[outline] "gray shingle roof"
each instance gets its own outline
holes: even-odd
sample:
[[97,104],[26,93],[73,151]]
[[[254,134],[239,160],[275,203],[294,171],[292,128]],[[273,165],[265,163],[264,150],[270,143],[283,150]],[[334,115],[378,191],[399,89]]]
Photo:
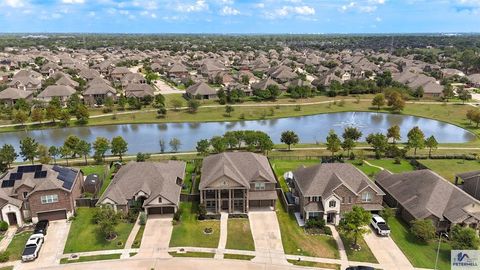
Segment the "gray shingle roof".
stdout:
[[216,90],[211,87],[205,83],[203,82],[199,82],[193,85],[192,85],[186,89],[186,92],[193,96],[200,95],[214,95],[217,93]]
[[68,97],[75,93],[75,89],[69,86],[61,85],[50,85],[37,96],[41,98],[46,97]]
[[0,92],[0,100],[13,100],[24,99],[32,95],[33,93],[22,90],[15,88],[8,88]]

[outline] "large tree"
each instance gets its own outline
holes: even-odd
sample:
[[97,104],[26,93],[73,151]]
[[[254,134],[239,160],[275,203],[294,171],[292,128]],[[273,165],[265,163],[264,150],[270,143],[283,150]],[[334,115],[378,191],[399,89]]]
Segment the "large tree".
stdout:
[[291,146],[292,144],[296,144],[299,142],[299,138],[297,134],[293,131],[289,130],[290,131],[284,131],[281,135],[281,139],[279,140],[283,143],[287,144],[288,148],[288,150],[291,150]]
[[392,125],[387,131],[387,139],[392,139],[392,142],[395,144],[397,140],[399,140],[401,139],[400,128],[398,125]]
[[326,143],[327,149],[328,150],[332,153],[332,156],[341,149],[341,141],[338,136],[334,131],[335,130],[330,130],[328,135],[326,139]]
[[207,155],[209,151],[210,144],[209,140],[205,139],[203,139],[197,142],[196,151],[201,155]]
[[128,150],[128,143],[124,140],[122,136],[117,136],[113,138],[112,137],[111,146],[111,150],[112,154],[120,156],[119,157],[120,161],[122,161],[122,157]]
[[391,108],[394,112],[398,112],[403,110],[405,106],[405,102],[402,96],[399,92],[395,91],[388,96],[387,102],[388,100],[387,105],[391,107]]
[[91,144],[84,140],[80,140],[77,144],[75,148],[75,152],[80,155],[84,157],[85,163],[85,165],[88,165],[88,161],[87,158],[91,151]]
[[[16,152],[15,153],[15,149],[12,145],[8,144],[4,144],[0,150],[0,162],[5,168],[6,169],[10,168],[10,166],[15,160],[18,156]],[[1,168],[0,171],[1,173]]]
[[380,133],[374,133],[376,134],[372,134],[368,135],[366,139],[367,143],[371,145],[374,150],[376,157],[376,158],[380,158],[383,153],[385,153],[386,149],[388,145],[388,140],[384,134]]
[[380,93],[375,96],[372,101],[372,105],[377,107],[377,110],[380,110],[381,107],[385,105],[385,98],[384,94]]
[[350,155],[350,151],[356,146],[356,144],[354,140],[350,138],[348,138],[344,140],[341,145],[344,151],[348,151],[347,152],[348,157]]
[[365,234],[370,232],[368,226],[372,217],[371,213],[367,211],[361,207],[357,206],[353,206],[352,211],[345,213],[342,219],[339,224],[339,230],[347,236],[353,239],[353,246],[355,249],[358,248],[358,238],[362,237]]
[[442,91],[443,97],[447,102],[452,98],[454,97],[454,93],[453,88],[451,85],[452,84],[446,84],[443,89]]
[[23,158],[24,161],[28,160],[33,164],[34,164],[34,160],[37,155],[38,146],[38,142],[34,139],[30,137],[25,137],[24,139],[20,140],[20,154]]
[[451,241],[452,249],[459,250],[476,250],[479,248],[480,242],[479,238],[475,230],[471,228],[467,227],[463,227],[458,225],[454,225],[451,230]]
[[414,149],[414,155],[416,155],[417,151],[417,149],[423,149],[425,146],[425,136],[422,130],[417,126],[416,126],[410,130],[407,135],[408,140],[407,142],[407,146]]
[[49,149],[49,154],[52,158],[54,160],[54,164],[56,164],[56,160],[57,156],[61,155],[60,154],[60,150],[59,148],[55,146],[51,146]]
[[105,161],[105,156],[106,152],[110,149],[110,143],[108,139],[104,137],[97,137],[93,144],[93,148],[95,152],[95,156],[100,156],[102,159],[102,161]]
[[225,139],[221,136],[215,136],[210,139],[210,143],[216,153],[220,153],[226,151],[227,147],[227,143]]
[[63,146],[70,149],[72,152],[72,158],[74,158],[77,154],[77,146],[80,141],[80,138],[74,135],[69,135],[65,140]]
[[354,127],[346,127],[343,132],[342,137],[345,139],[352,139],[353,141],[357,141],[361,138],[363,134],[358,128]]

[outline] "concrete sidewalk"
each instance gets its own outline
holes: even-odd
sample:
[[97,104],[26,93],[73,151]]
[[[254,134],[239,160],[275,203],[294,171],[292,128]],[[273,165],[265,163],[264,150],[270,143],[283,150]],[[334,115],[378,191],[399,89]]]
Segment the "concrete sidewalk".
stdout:
[[13,226],[10,226],[5,233],[4,237],[0,242],[0,251],[5,251],[12,240],[17,230],[17,227]]
[[223,259],[224,255],[224,251],[226,246],[227,241],[228,229],[228,213],[223,212],[221,213],[220,226],[220,235],[218,247],[214,258],[217,259]]

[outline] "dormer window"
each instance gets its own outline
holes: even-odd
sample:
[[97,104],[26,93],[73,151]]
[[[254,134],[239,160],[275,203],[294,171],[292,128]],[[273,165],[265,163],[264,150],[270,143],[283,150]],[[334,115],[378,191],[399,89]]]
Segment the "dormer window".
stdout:
[[261,182],[257,182],[256,184],[255,182],[255,190],[265,190],[265,183]]
[[367,192],[369,191],[362,193],[362,202],[371,202],[372,200],[372,196],[371,192]]
[[329,207],[332,208],[336,207],[336,201],[335,200],[331,200],[330,202],[329,200]]
[[24,199],[27,198],[28,192],[23,192],[23,197]]
[[162,203],[162,198],[160,196],[158,199],[158,203]]

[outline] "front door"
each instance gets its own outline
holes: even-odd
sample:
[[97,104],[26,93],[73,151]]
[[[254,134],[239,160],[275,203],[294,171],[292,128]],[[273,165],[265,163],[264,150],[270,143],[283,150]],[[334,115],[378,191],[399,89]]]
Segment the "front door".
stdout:
[[334,213],[328,213],[327,216],[327,223],[333,223],[334,225],[335,221],[336,213],[332,212]]
[[7,213],[8,219],[9,221],[9,225],[12,226],[17,225],[18,223],[16,213],[10,212],[12,213]]
[[227,211],[229,210],[229,201],[227,200],[222,200],[221,209]]

